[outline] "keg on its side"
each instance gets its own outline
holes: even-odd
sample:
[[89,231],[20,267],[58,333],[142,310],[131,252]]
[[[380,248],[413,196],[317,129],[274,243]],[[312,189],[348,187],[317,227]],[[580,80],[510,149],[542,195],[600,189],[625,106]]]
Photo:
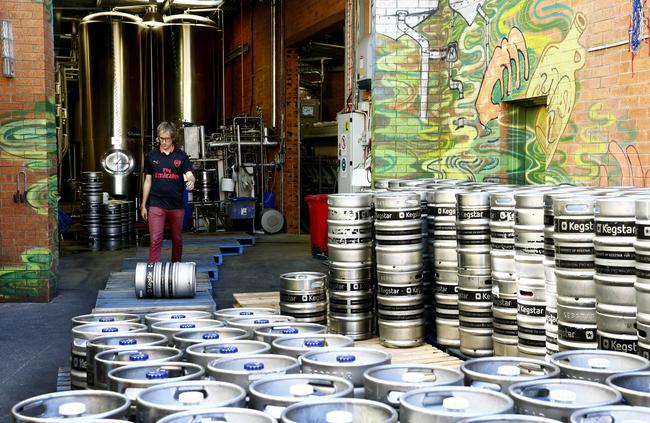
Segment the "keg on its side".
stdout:
[[195,269],[196,265],[192,262],[159,263],[146,263],[142,262],[136,264],[135,277],[135,290],[137,298],[190,298],[195,296],[196,290],[196,278]]

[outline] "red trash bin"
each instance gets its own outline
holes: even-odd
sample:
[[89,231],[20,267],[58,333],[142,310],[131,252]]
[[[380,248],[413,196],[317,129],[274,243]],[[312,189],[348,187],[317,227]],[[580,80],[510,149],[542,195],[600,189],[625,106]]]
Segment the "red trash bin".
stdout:
[[317,195],[309,195],[305,197],[305,201],[309,207],[310,225],[310,239],[312,255],[328,255],[327,236],[328,200],[328,194],[319,194]]

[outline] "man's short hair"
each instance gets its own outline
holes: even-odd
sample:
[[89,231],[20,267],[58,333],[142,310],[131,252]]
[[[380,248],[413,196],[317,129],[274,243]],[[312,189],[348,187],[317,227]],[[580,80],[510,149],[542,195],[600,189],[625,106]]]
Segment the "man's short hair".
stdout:
[[177,130],[175,125],[171,122],[163,121],[158,125],[157,130],[157,134],[160,136],[161,132],[165,132],[169,133],[172,138],[175,139],[177,134]]

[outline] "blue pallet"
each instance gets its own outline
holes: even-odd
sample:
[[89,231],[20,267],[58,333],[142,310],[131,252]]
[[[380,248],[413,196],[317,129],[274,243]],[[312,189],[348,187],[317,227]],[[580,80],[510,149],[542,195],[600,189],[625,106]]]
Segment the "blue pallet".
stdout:
[[225,238],[217,241],[216,244],[221,251],[221,255],[228,256],[243,255],[244,250],[244,246],[237,241],[236,239],[232,238]]
[[230,241],[234,240],[240,243],[244,247],[251,247],[255,245],[256,241],[256,237],[245,233],[231,233],[229,234],[215,237],[217,242],[217,243],[225,241]]
[[223,263],[223,254],[219,251],[218,253],[214,254],[213,255],[213,259],[215,263],[217,266],[221,266]]
[[220,268],[216,267],[211,270],[207,272],[210,280],[210,282],[217,282],[219,279],[219,269]]

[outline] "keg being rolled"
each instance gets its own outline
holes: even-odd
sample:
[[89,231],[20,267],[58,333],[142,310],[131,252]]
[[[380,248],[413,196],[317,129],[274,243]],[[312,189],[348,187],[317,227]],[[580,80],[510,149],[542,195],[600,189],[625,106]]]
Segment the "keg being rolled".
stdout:
[[190,298],[195,296],[196,290],[196,265],[194,262],[156,263],[147,263],[141,262],[136,264],[135,279],[135,292],[137,298]]

